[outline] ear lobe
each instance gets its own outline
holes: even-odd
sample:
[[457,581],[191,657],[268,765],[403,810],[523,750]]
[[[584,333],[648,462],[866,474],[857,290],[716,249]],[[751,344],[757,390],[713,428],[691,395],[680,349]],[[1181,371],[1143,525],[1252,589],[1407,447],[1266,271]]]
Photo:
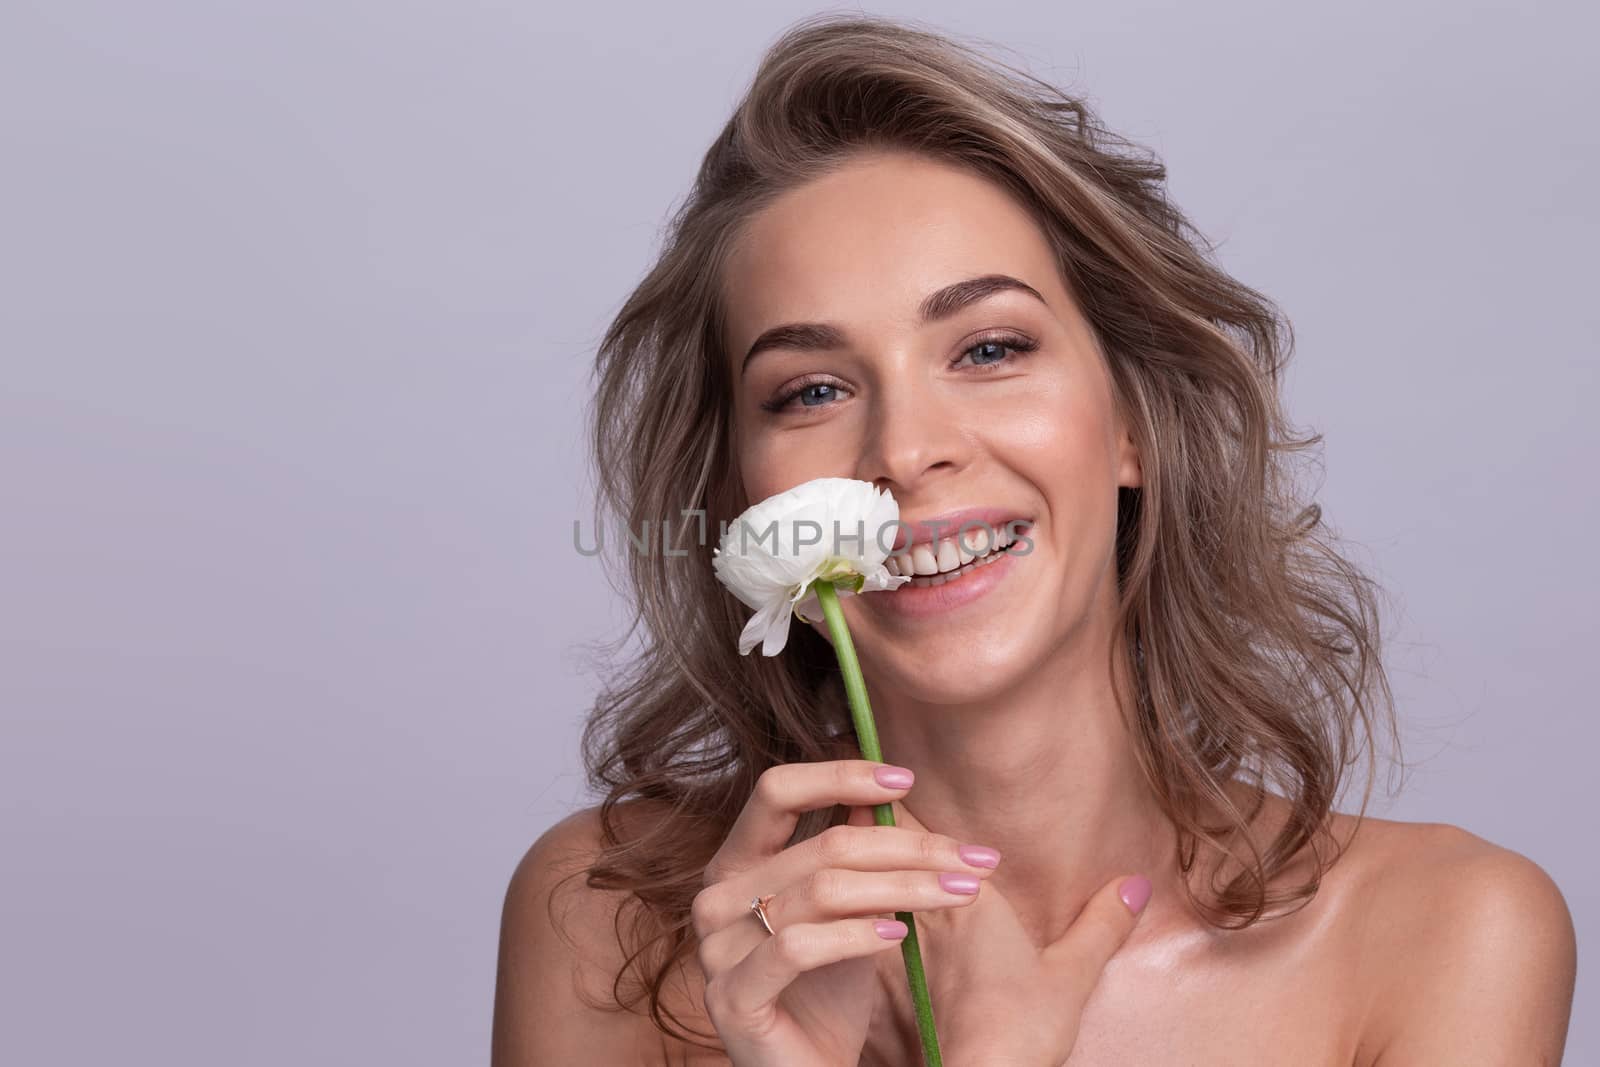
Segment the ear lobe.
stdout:
[[1121,442],[1118,475],[1118,484],[1123,487],[1138,488],[1143,485],[1142,464],[1138,449],[1128,431],[1123,430],[1121,434]]

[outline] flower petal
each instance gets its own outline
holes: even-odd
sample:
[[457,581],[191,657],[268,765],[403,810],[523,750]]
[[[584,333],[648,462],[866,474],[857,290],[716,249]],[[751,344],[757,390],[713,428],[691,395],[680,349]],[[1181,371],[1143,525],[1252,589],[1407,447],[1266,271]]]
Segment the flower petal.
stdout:
[[[875,591],[892,591],[912,579],[910,575],[891,575],[885,567],[881,565],[865,575],[858,576],[854,582],[835,582],[835,591],[840,599],[859,594],[854,585],[860,583],[859,593]],[[794,614],[804,620],[819,620],[823,618],[820,601],[812,587],[808,586],[804,596],[794,604]]]
[[896,575],[889,572],[886,566],[880,565],[865,575],[861,585],[861,592],[874,591],[891,591],[912,580],[912,575]]
[[740,636],[741,655],[761,642],[764,655],[775,655],[786,645],[791,616],[798,611],[803,622],[822,618],[820,603],[810,589],[819,578],[833,581],[839,596],[896,588],[911,577],[890,575],[883,565],[893,541],[888,531],[898,519],[898,505],[891,493],[863,480],[836,477],[814,479],[769,497],[746,510],[725,532],[712,557],[715,576],[745,605],[757,611]]
[[777,656],[786,646],[790,630],[791,614],[787,609],[779,615],[775,622],[768,628],[762,647],[762,654],[768,657]]
[[778,655],[787,643],[791,605],[787,599],[777,599],[765,605],[747,621],[739,639],[739,653],[746,656],[759,642],[763,646],[762,654],[768,656]]

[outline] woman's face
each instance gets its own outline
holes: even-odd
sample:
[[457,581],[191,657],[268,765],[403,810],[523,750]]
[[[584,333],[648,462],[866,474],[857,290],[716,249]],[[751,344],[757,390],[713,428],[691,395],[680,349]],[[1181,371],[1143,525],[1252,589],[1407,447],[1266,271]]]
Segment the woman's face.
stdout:
[[[733,367],[735,463],[751,503],[819,476],[854,477],[893,491],[905,523],[981,506],[1031,520],[1031,550],[966,574],[949,585],[891,605],[907,589],[844,598],[853,638],[868,670],[911,698],[939,704],[980,699],[1021,680],[1087,625],[1108,626],[1116,603],[1114,548],[1118,487],[1140,485],[1138,456],[1115,410],[1107,372],[1092,333],[1060,278],[1047,239],[1028,213],[992,182],[946,164],[908,153],[874,153],[786,194],[750,222],[730,263],[724,286],[729,314],[725,339]],[[1033,289],[1000,286],[968,302],[947,299],[937,308],[924,307],[933,293],[984,276],[1007,276]],[[753,344],[778,326],[816,327],[787,333],[751,354]],[[929,531],[919,526],[901,541],[927,540]]]

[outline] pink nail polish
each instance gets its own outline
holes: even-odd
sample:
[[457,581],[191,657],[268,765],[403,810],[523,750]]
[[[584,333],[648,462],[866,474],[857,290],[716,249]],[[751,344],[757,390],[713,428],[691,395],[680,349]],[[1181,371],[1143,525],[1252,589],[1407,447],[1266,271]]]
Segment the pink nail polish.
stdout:
[[1138,915],[1146,905],[1152,893],[1152,885],[1149,879],[1141,875],[1135,875],[1124,880],[1118,887],[1118,895],[1133,914]]
[[897,789],[903,789],[908,788],[913,784],[914,778],[913,772],[906,768],[889,765],[884,765],[874,768],[874,776],[878,783],[886,788]]
[[983,846],[971,845],[961,845],[958,849],[958,853],[963,861],[973,866],[988,868],[996,868],[1000,859],[1000,854],[997,850]]
[[896,920],[880,920],[874,923],[874,927],[879,937],[888,940],[895,940],[905,937],[909,931],[906,923]]
[[968,895],[975,894],[979,891],[979,880],[975,876],[951,873],[942,873],[939,877],[940,885],[949,892]]

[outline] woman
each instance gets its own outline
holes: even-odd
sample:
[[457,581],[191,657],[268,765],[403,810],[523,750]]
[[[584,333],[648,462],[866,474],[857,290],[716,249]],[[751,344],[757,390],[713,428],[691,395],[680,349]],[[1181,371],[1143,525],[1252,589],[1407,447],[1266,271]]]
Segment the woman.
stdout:
[[[1560,892],[1536,864],[1458,828],[1364,818],[1378,727],[1393,724],[1371,582],[1338,553],[1286,462],[1321,438],[1290,435],[1277,390],[1291,335],[1273,305],[1214,266],[1200,237],[1163,195],[1164,168],[1102,129],[1083,105],[965,45],[904,23],[829,15],[798,24],[766,55],[748,95],[709,152],[659,261],[604,337],[594,418],[601,495],[627,530],[696,508],[726,524],[754,501],[818,476],[851,476],[890,490],[926,543],[940,535],[926,523],[977,508],[991,520],[1023,520],[1031,549],[985,569],[844,601],[893,775],[859,758],[823,624],[797,625],[781,657],[738,656],[745,611],[714,579],[704,537],[685,554],[634,552],[627,562],[648,638],[643,656],[598,702],[583,745],[604,802],[551,828],[517,868],[506,900],[495,1029],[495,1063],[733,1063],[743,1067],[920,1063],[894,911],[914,911],[946,1063],[964,1065],[1557,1063],[1564,1041],[1576,967],[1573,927]],[[1362,750],[1369,770],[1359,815],[1332,810]],[[897,827],[872,827],[870,805],[893,801]]]

